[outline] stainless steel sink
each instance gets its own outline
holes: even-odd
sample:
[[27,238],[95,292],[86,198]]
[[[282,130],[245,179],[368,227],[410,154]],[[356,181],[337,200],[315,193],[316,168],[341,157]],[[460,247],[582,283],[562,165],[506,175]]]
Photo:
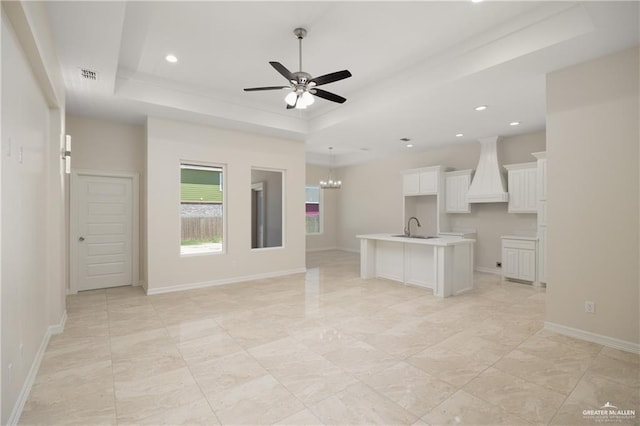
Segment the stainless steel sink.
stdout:
[[413,238],[418,239],[427,239],[438,238],[434,236],[430,236],[414,235],[408,236],[403,234],[399,235],[390,235],[393,237]]

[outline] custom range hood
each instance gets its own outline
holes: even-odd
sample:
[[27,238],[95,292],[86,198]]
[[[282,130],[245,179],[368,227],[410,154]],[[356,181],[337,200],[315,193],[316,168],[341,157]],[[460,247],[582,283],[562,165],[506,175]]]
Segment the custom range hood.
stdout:
[[474,177],[467,194],[467,202],[472,203],[481,203],[508,202],[509,196],[505,189],[506,188],[505,179],[498,161],[497,150],[497,146],[498,136],[479,139],[481,146],[480,158],[475,173]]

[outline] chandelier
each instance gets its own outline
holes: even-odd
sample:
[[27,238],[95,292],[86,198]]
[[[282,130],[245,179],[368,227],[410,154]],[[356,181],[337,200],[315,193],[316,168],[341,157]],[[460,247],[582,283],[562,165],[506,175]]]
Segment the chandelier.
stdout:
[[337,189],[341,188],[342,182],[333,178],[333,147],[329,147],[330,153],[330,165],[329,174],[327,180],[320,180],[320,187],[323,189]]

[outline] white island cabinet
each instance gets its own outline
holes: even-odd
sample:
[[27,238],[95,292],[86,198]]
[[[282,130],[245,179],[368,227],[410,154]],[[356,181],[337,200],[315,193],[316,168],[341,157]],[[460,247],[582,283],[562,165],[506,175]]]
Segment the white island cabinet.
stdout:
[[361,277],[365,279],[377,277],[386,278],[408,284],[431,288],[436,297],[446,297],[464,292],[473,288],[473,245],[476,240],[457,237],[442,237],[425,239],[415,238],[399,237],[388,234],[357,235],[361,242]]

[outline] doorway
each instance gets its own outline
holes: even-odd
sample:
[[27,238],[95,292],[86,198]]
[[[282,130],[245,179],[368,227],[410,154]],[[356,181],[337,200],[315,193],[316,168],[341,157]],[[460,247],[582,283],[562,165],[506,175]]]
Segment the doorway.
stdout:
[[251,248],[264,248],[265,232],[265,227],[264,222],[265,218],[264,209],[265,211],[264,199],[264,182],[253,183],[251,192],[252,196],[251,204],[252,208],[252,243]]
[[128,174],[82,171],[74,171],[71,176],[70,211],[70,293],[81,291],[138,284],[138,174]]

